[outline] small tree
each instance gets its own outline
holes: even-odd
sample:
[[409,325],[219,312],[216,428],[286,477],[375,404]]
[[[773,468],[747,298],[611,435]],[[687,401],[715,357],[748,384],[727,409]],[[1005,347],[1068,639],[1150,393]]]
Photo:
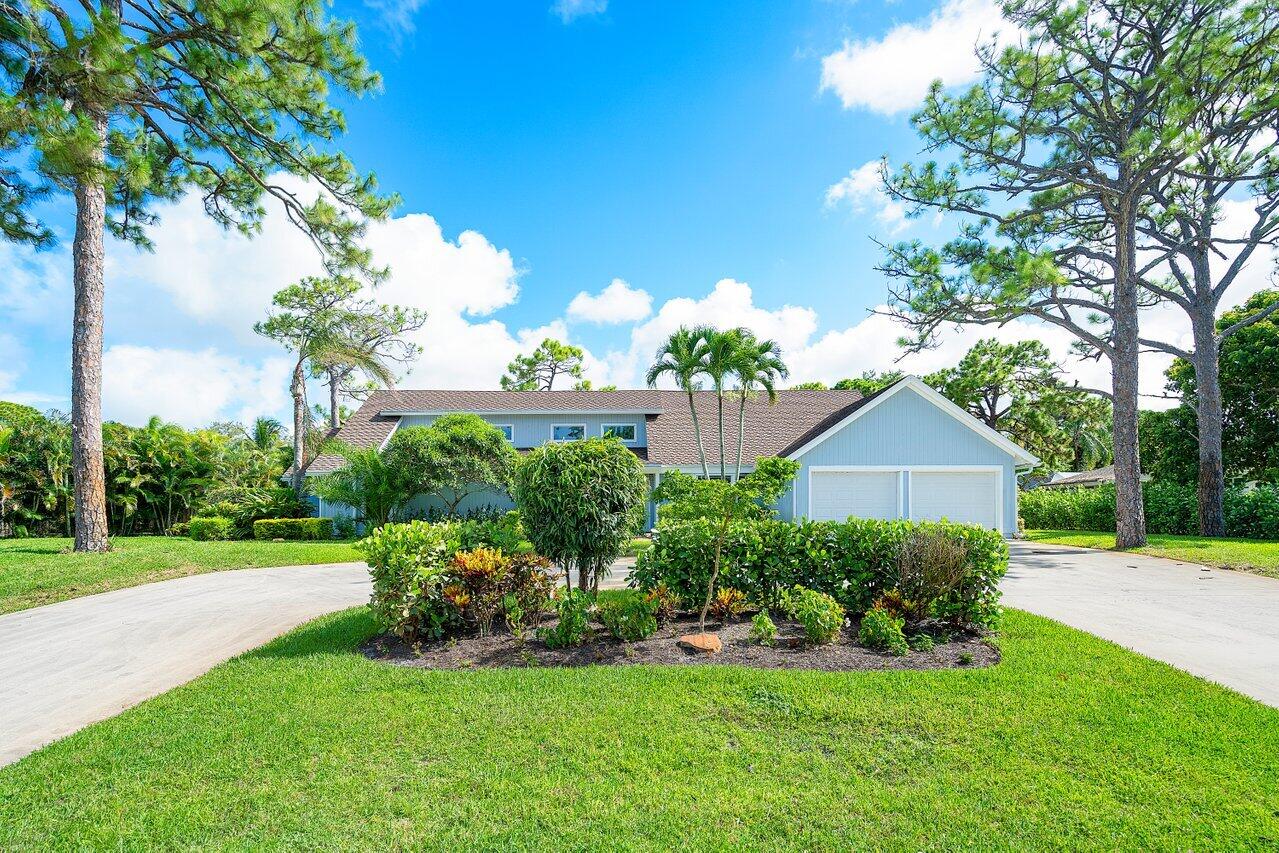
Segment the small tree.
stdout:
[[733,371],[739,385],[738,439],[735,460],[735,478],[740,480],[744,439],[746,400],[760,390],[765,393],[770,405],[776,402],[776,384],[779,379],[785,379],[789,374],[788,368],[782,360],[780,346],[773,340],[758,341],[751,333],[746,333],[734,360]]
[[654,492],[654,500],[671,503],[671,514],[683,520],[705,519],[713,523],[715,548],[711,575],[703,607],[699,616],[699,631],[705,634],[705,621],[721,569],[725,540],[734,522],[768,513],[771,507],[785,493],[801,467],[797,461],[775,457],[758,458],[755,470],[732,483],[722,480],[700,479],[678,471],[664,474],[661,482]]
[[646,373],[646,384],[653,389],[664,375],[672,377],[677,387],[686,393],[703,476],[709,478],[709,471],[695,401],[695,392],[699,387],[699,378],[702,374],[706,355],[706,337],[714,331],[705,326],[692,327],[680,326],[658,350],[653,364]]
[[547,444],[530,452],[516,467],[515,498],[526,532],[538,552],[557,562],[567,573],[575,567],[579,573],[579,590],[598,593],[599,580],[632,537],[641,530],[645,515],[646,480],[640,460],[617,439],[592,438],[580,441]]
[[508,364],[506,374],[500,380],[501,387],[506,390],[525,391],[552,391],[556,379],[561,376],[581,380],[584,351],[580,348],[547,337],[531,354],[518,356]]
[[407,428],[396,432],[387,446],[388,464],[400,469],[412,492],[436,495],[447,507],[450,515],[457,515],[459,505],[469,496],[487,490],[510,491],[518,455],[499,429],[475,414],[451,413],[440,417],[428,426]]
[[349,506],[372,527],[381,527],[391,520],[414,494],[401,469],[389,463],[388,459],[375,448],[358,448],[338,443],[333,449],[344,458],[345,464],[335,472],[315,478],[311,484],[311,491],[324,500]]

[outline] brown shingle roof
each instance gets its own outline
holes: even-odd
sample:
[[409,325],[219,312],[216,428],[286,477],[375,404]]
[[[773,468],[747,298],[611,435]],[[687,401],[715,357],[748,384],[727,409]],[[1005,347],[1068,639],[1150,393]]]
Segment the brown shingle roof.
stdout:
[[[445,412],[460,411],[502,413],[528,411],[585,412],[642,412],[646,414],[647,448],[637,448],[637,456],[659,465],[698,465],[699,458],[686,392],[637,389],[613,391],[561,391],[537,392],[430,390],[374,392],[338,432],[337,439],[358,446],[380,446],[390,435],[399,416],[381,412]],[[836,423],[870,399],[855,391],[781,390],[773,406],[761,395],[747,400],[742,462],[751,465],[760,456],[785,455]],[[712,391],[698,391],[694,398],[708,465],[719,465],[717,398]],[[724,399],[726,461],[736,460],[739,400],[731,395]],[[328,473],[342,466],[341,456],[321,455],[307,468],[310,474]]]

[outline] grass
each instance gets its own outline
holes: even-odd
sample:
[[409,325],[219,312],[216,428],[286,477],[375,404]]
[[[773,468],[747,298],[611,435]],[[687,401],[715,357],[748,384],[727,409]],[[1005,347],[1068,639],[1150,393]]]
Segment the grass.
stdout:
[[70,554],[72,540],[63,538],[0,539],[0,614],[81,596],[187,575],[230,569],[352,561],[360,558],[349,542],[267,542],[259,541],[201,542],[175,537],[116,537],[111,540],[112,550],[105,554]]
[[623,556],[628,557],[636,557],[642,552],[647,550],[652,547],[652,540],[647,537],[634,537],[627,545],[623,552]]
[[[1144,554],[1217,567],[1253,572],[1271,577],[1279,578],[1279,541],[1150,534],[1147,546],[1131,550]],[[1082,531],[1048,530],[1028,530],[1025,537],[1031,541],[1104,549],[1115,549],[1115,533]]]
[[1273,849],[1279,839],[1279,711],[1040,617],[1010,611],[1000,643],[1005,662],[990,669],[923,672],[831,673],[716,667],[414,671],[371,662],[353,651],[374,629],[368,612],[358,609],[328,616],[189,684],[50,746],[0,772],[0,820],[7,850],[108,848],[503,849],[775,849]]

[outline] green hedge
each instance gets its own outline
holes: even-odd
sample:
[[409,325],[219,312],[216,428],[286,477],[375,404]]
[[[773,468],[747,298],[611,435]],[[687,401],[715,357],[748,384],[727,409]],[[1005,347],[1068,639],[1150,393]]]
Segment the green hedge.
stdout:
[[[776,520],[741,521],[731,528],[725,545],[723,573],[719,584],[743,591],[753,602],[776,608],[784,591],[798,585],[832,595],[853,617],[865,613],[882,593],[897,586],[897,558],[901,543],[914,529],[936,530],[963,541],[969,550],[968,564],[961,587],[937,603],[937,616],[965,624],[993,626],[998,619],[998,584],[1007,569],[1008,548],[1001,534],[977,526],[946,523],[851,519],[846,522],[788,522]],[[704,599],[713,559],[714,530],[710,521],[665,522],[655,531],[652,547],[639,555],[631,583],[646,589],[662,582],[688,602]]]
[[334,533],[333,520],[328,518],[282,518],[278,519],[259,519],[253,523],[253,535],[256,540],[323,540],[333,538]]
[[204,516],[192,518],[188,526],[188,534],[191,539],[200,541],[221,540],[229,540],[235,537],[235,527],[232,519],[220,516]]
[[[1115,531],[1115,490],[1112,483],[1096,487],[1068,489],[1042,488],[1023,492],[1020,496],[1020,516],[1028,529]],[[1279,538],[1279,486],[1261,486],[1253,489],[1231,488],[1226,491],[1224,500],[1227,535],[1254,538]],[[1159,534],[1192,535],[1198,533],[1197,494],[1193,486],[1162,482],[1144,483],[1143,492],[1147,531]]]

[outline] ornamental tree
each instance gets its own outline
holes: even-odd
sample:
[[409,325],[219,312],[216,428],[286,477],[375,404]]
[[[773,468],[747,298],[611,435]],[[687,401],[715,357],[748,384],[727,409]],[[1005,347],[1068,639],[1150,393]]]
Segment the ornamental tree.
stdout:
[[[329,269],[375,276],[369,253],[360,246],[365,220],[387,216],[394,200],[378,195],[373,177],[359,174],[345,156],[327,146],[345,129],[342,113],[328,102],[332,92],[359,96],[374,91],[380,83],[357,51],[354,25],[330,17],[322,0],[247,3],[225,0],[173,3],[162,0],[83,0],[75,4],[2,0],[0,7],[0,232],[10,240],[47,247],[55,239],[36,204],[51,194],[66,194],[74,201],[72,377],[76,550],[103,551],[107,545],[101,414],[105,233],[147,248],[147,229],[157,221],[152,205],[194,191],[202,197],[206,213],[218,223],[250,236],[260,230],[268,196],[313,240]],[[299,188],[299,178],[320,192],[315,200]]]
[[581,348],[563,343],[547,337],[531,354],[518,356],[508,364],[506,373],[500,380],[501,387],[506,390],[523,391],[553,391],[555,381],[561,377],[580,380],[582,376],[582,362],[585,354]]
[[438,418],[428,426],[399,429],[392,437],[386,449],[389,464],[401,470],[412,487],[410,492],[435,495],[444,503],[450,515],[457,515],[460,504],[469,496],[488,490],[509,492],[518,455],[500,430],[477,415],[466,413],[449,413]]

